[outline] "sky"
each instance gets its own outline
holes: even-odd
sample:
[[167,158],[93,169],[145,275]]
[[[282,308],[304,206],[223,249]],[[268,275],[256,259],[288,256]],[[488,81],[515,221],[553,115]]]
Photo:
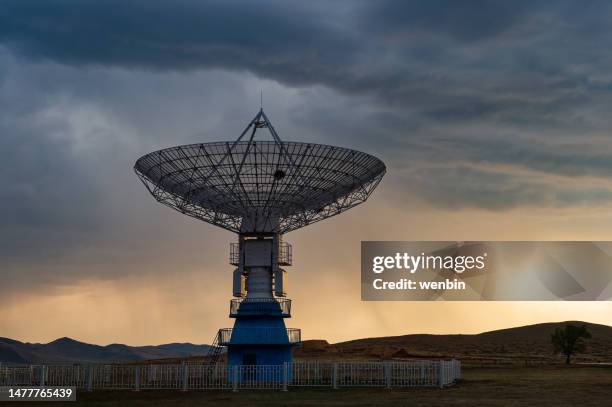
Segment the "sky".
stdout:
[[261,91],[265,111],[283,140],[340,145],[374,154],[387,164],[387,175],[367,203],[338,216],[284,236],[293,245],[294,265],[288,270],[289,296],[294,302],[289,326],[301,328],[304,339],[326,339],[333,342],[365,337],[423,333],[472,333],[539,322],[581,320],[612,325],[612,302],[360,302],[360,240],[612,240],[612,55],[607,50],[612,40],[612,3],[603,1],[382,1],[292,2],[112,0],[100,1],[75,0],[39,1],[3,0],[0,6],[0,288],[0,336],[31,342],[45,342],[65,336],[92,343],[160,344],[170,342],[210,343],[218,328],[232,326],[228,317],[232,267],[227,262],[232,233],[177,213],[155,202],[131,170],[137,158],[151,151],[186,143],[234,140],[259,109]]

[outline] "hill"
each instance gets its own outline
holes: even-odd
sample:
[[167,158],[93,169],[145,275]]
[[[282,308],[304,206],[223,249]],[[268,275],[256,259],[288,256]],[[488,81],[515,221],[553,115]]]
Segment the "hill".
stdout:
[[470,335],[443,335],[421,334],[360,339],[331,344],[323,340],[306,341],[293,353],[296,359],[383,359],[432,358],[458,358],[465,362],[488,363],[515,363],[519,362],[544,363],[562,360],[560,356],[553,355],[550,340],[550,334],[555,328],[570,324],[578,325],[585,324],[592,335],[592,339],[587,342],[586,352],[575,357],[576,362],[612,363],[612,327],[578,321],[568,321],[555,323],[545,323],[505,329]]
[[10,339],[0,337],[0,362],[7,363],[24,363],[28,364],[94,362],[100,363],[125,362],[169,358],[186,358],[206,355],[209,345],[196,345],[188,343],[173,343],[155,346],[140,346],[134,347],[121,344],[113,344],[105,346],[94,345],[81,342],[66,337],[55,340],[46,344],[32,343],[25,343]]

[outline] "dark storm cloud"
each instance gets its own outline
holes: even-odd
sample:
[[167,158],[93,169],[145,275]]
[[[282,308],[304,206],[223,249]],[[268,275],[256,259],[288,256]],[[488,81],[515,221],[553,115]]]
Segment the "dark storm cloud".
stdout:
[[608,204],[612,199],[612,189],[608,187],[588,186],[584,187],[576,186],[557,187],[553,181],[546,181],[535,178],[492,170],[480,169],[460,164],[450,167],[439,166],[418,168],[408,176],[400,178],[399,182],[412,185],[412,192],[421,195],[433,206],[453,210],[472,207],[483,208],[489,210],[503,210],[518,207],[565,207]]
[[[52,63],[27,63],[0,48],[0,177],[2,183],[0,197],[0,298],[6,300],[6,294],[79,284],[83,279],[115,280],[141,273],[162,273],[183,262],[190,266],[192,253],[208,253],[207,235],[200,235],[207,228],[197,224],[197,248],[187,234],[195,223],[178,214],[169,213],[151,200],[131,169],[137,157],[148,151],[165,146],[205,140],[202,130],[216,138],[217,122],[207,117],[223,118],[226,102],[224,94],[241,95],[243,84],[236,76],[216,72],[164,76],[159,73],[106,69],[84,69]],[[226,131],[243,125],[242,121],[237,125],[224,123],[220,129]],[[156,250],[159,257],[150,262],[149,253]],[[202,120],[203,111],[208,115]]]
[[[604,3],[559,2],[552,8],[548,2],[511,2],[484,0],[461,2],[436,0],[431,2],[409,1],[309,3],[213,1],[94,1],[62,0],[53,2],[8,0],[0,7],[0,41],[16,52],[34,59],[48,59],[72,65],[96,65],[171,70],[216,68],[246,71],[290,85],[322,84],[345,92],[374,95],[384,102],[420,109],[433,120],[452,122],[506,114],[509,121],[521,113],[531,118],[530,110],[554,109],[560,98],[578,97],[587,85],[588,72],[570,73],[566,65],[609,61],[588,50],[593,42],[601,44],[611,30],[604,22],[611,5]],[[499,99],[499,93],[511,89],[514,93],[506,99]],[[535,98],[540,92],[549,92],[550,99]]]
[[[518,182],[501,194],[473,194],[469,198],[446,187],[446,183],[457,183],[444,174],[452,173],[466,161],[518,166],[565,176],[610,176],[611,141],[604,137],[595,151],[587,147],[592,133],[602,137],[612,123],[609,119],[612,59],[602,48],[612,37],[610,2],[476,1],[287,2],[281,1],[254,2],[185,0],[177,1],[85,1],[79,0],[37,1],[5,0],[0,7],[0,44],[27,63],[55,63],[80,69],[127,70],[171,75],[212,69],[252,74],[304,89],[317,84],[354,100],[342,102],[334,95],[328,100],[313,98],[291,119],[305,131],[330,134],[329,139],[374,148],[388,160],[392,170],[421,165],[429,160],[442,160],[448,168],[434,176],[426,196],[447,195],[447,199],[488,208],[522,205],[524,198],[547,205],[565,195],[549,189],[537,194],[530,185]],[[105,99],[117,99],[110,94],[138,88],[132,76],[117,73],[107,84],[88,77],[66,78],[56,86],[95,96],[98,105]],[[573,137],[580,140],[569,147],[562,141]],[[140,109],[141,121],[147,121],[146,112]],[[40,138],[39,148],[49,141]]]
[[[87,167],[74,151],[65,120],[50,112],[45,101],[47,89],[39,82],[40,88],[19,84],[15,80],[9,59],[0,52],[0,66],[4,67],[0,77],[0,147],[2,158],[0,172],[3,182],[0,191],[0,211],[3,215],[0,219],[0,256],[6,263],[7,257],[18,257],[26,253],[36,256],[49,256],[49,251],[30,253],[30,247],[52,247],[38,242],[62,241],[64,245],[87,238],[85,231],[92,228],[92,218],[85,216],[88,207],[94,207],[99,198],[97,189],[89,183]],[[80,225],[73,229],[69,225]]]
[[[556,144],[543,142],[537,139],[519,137],[515,134],[506,134],[504,138],[479,137],[460,135],[453,137],[444,136],[436,138],[435,145],[421,145],[420,151],[432,162],[452,160],[454,156],[465,162],[512,165],[551,174],[571,177],[576,176],[593,176],[605,178],[612,178],[612,157],[609,142],[600,147],[594,145],[590,148],[586,148],[580,140]],[[460,156],[456,157],[457,152],[461,152]],[[580,154],[575,153],[580,150]]]
[[[97,65],[181,70],[213,67],[248,71],[292,85],[322,84],[346,91],[376,93],[390,100],[447,97],[451,95],[432,88],[434,82],[456,88],[468,67],[473,72],[499,68],[500,64],[532,70],[551,69],[541,66],[528,50],[514,49],[510,56],[502,49],[507,45],[513,46],[513,35],[537,16],[550,12],[538,2],[510,2],[483,0],[467,2],[442,1],[422,2],[385,1],[381,2],[289,3],[280,1],[254,2],[184,0],[171,2],[161,1],[94,1],[62,0],[54,2],[7,0],[0,9],[0,40],[14,50],[35,59],[49,59],[74,65]],[[565,23],[567,6],[559,5],[553,13],[552,22]],[[578,21],[572,35],[578,35],[591,21]],[[484,56],[481,51],[464,48],[486,40]],[[523,40],[534,34],[526,31]],[[582,34],[597,36],[597,31]],[[499,49],[485,49],[492,44]]]
[[445,35],[454,40],[463,41],[475,41],[496,36],[508,30],[518,23],[525,13],[537,7],[537,1],[515,1],[509,2],[494,0],[449,1],[445,0],[417,1],[394,1],[373,2],[365,17],[366,25],[371,31],[389,36],[406,36],[421,32]]
[[[315,83],[319,76],[336,76],[330,69],[329,62],[335,59],[338,64],[357,43],[332,25],[332,16],[325,12],[293,3],[269,1],[263,3],[228,1],[200,1],[194,0],[168,1],[95,1],[63,0],[55,2],[9,1],[0,7],[0,40],[18,52],[35,59],[48,59],[74,65],[97,65],[179,70],[205,68],[222,68],[251,71],[292,83]],[[336,56],[340,49],[343,55]]]

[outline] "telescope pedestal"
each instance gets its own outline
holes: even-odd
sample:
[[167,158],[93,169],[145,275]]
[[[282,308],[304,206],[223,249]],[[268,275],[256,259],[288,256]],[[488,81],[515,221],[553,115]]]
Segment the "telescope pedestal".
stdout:
[[228,348],[228,365],[282,365],[286,363],[290,364],[292,360],[292,349],[293,345],[290,343],[284,321],[282,317],[240,317],[239,315],[236,319],[232,332],[232,336]]
[[[247,297],[231,301],[230,316],[235,318],[234,328],[224,344],[228,349],[227,358],[229,366],[277,366],[290,365],[292,361],[292,349],[300,340],[299,330],[286,328],[284,318],[290,317],[290,300],[278,296],[278,294],[284,295],[284,273],[279,273],[279,249],[282,245],[279,235],[271,235],[254,237],[241,235],[239,240],[238,257],[232,263],[238,266],[235,272],[234,295]],[[266,368],[245,368],[250,372],[247,380],[283,380],[283,369]],[[284,259],[280,264],[289,265],[290,261]]]

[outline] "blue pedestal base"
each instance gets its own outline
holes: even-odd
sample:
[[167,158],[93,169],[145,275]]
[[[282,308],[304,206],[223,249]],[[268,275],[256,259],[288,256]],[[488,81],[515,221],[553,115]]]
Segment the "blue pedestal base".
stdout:
[[[231,373],[234,367],[243,366],[235,379],[240,380],[275,381],[284,381],[283,365],[291,366],[292,358],[292,352],[293,344],[290,343],[284,321],[282,317],[269,316],[265,317],[243,317],[237,316],[228,347],[227,358]],[[233,374],[228,379],[232,382],[235,378]],[[289,376],[291,368],[287,370]]]

